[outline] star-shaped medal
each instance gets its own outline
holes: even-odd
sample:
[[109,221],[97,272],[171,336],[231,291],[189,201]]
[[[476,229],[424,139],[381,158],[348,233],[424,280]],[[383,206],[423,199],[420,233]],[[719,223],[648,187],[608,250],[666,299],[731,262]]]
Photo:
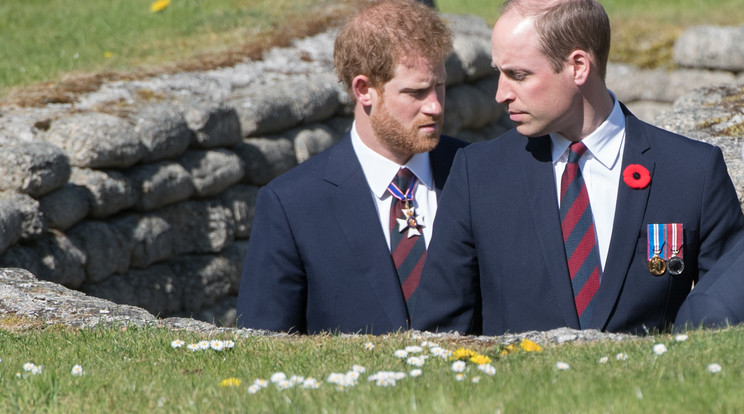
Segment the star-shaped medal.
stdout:
[[412,207],[402,209],[403,214],[405,218],[396,218],[399,226],[399,232],[402,232],[408,229],[407,237],[410,238],[414,236],[420,236],[421,234],[419,227],[425,227],[424,219],[424,215],[417,215],[414,208]]

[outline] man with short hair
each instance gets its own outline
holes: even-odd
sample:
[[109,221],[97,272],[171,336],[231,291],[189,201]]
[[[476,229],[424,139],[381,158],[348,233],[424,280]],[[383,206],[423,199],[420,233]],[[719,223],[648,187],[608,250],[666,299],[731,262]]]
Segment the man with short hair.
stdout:
[[354,122],[350,131],[339,143],[272,181],[259,192],[238,300],[237,323],[242,327],[301,333],[334,332],[354,332],[378,334],[407,329],[437,205],[437,196],[445,181],[455,153],[464,143],[441,135],[443,120],[446,76],[444,62],[452,50],[452,34],[433,9],[409,0],[382,0],[368,3],[339,30],[334,47],[334,61],[339,78],[347,88],[354,102]]
[[669,329],[695,281],[705,281],[707,272],[744,232],[744,218],[719,148],[641,123],[605,86],[605,75],[610,46],[610,24],[606,12],[596,0],[508,0],[492,32],[492,64],[500,73],[496,101],[505,104],[516,128],[491,141],[471,145],[459,152],[440,202],[435,231],[419,290],[419,301],[412,323],[414,329],[493,334],[564,327],[638,333]]

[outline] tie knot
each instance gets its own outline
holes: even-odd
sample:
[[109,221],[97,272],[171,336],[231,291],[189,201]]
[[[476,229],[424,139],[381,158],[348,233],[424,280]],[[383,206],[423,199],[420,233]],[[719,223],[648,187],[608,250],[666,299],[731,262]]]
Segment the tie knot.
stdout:
[[587,150],[587,147],[581,142],[574,142],[569,146],[568,163],[578,163],[579,160]]
[[393,178],[393,183],[402,193],[406,193],[414,177],[413,172],[409,169],[404,167],[404,168],[399,169],[394,179]]

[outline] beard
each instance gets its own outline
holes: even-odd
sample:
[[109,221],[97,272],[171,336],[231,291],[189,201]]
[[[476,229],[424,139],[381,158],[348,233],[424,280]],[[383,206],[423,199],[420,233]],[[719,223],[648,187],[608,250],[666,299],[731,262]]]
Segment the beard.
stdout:
[[[416,118],[408,128],[390,114],[383,102],[381,102],[372,112],[370,116],[371,126],[381,143],[390,150],[398,154],[403,154],[411,156],[416,153],[428,152],[434,149],[437,145],[440,138],[443,122],[443,117],[436,119],[426,116]],[[437,126],[436,131],[430,133],[422,132],[419,128],[419,126],[432,123],[436,122]]]

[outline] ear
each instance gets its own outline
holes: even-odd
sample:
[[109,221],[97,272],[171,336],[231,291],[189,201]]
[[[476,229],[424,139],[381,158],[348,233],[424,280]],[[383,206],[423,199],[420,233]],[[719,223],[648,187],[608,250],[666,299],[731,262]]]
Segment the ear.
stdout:
[[584,50],[576,49],[568,56],[568,64],[573,78],[577,85],[582,85],[586,83],[592,71],[592,62],[591,55]]
[[352,90],[354,94],[355,98],[357,102],[364,106],[370,106],[373,104],[375,89],[371,85],[370,81],[368,77],[364,75],[357,75],[352,81]]

